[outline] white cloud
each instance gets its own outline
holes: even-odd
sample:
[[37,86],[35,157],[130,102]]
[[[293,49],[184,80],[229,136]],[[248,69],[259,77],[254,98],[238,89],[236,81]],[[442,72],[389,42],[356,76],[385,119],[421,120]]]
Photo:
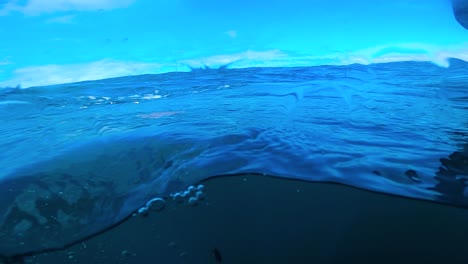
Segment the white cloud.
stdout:
[[[3,58],[5,59],[0,59],[0,66],[2,66],[9,65],[13,63],[9,60],[9,58],[7,57]],[[5,71],[6,70],[2,69],[2,67],[0,67],[0,73],[4,73]]]
[[151,73],[159,73],[172,71],[176,71],[177,65],[164,65],[153,63],[129,62],[125,62],[106,60],[103,60],[85,64],[59,65],[47,65],[22,68],[15,71],[13,79],[6,81],[0,82],[0,87],[15,87],[19,85],[24,88],[35,86],[42,86],[92,80],[96,80],[115,77]]
[[37,15],[45,13],[61,12],[68,11],[81,11],[104,10],[127,7],[132,4],[136,0],[28,0],[25,4],[21,4],[16,0],[12,0],[6,4],[2,10],[0,10],[0,15],[5,15],[11,12],[17,11],[22,12],[27,15]]
[[229,36],[231,38],[236,38],[237,36],[237,31],[233,30],[228,30],[230,31],[226,31],[225,34]]
[[66,15],[64,16],[60,16],[49,19],[45,22],[49,23],[52,23],[67,24],[73,23],[74,15]]

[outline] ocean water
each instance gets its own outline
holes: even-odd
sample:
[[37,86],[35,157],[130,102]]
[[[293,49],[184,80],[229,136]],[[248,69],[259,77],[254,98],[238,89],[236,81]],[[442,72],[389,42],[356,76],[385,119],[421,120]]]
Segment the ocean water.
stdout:
[[468,63],[452,59],[447,69],[427,62],[403,62],[383,64],[289,68],[199,69],[187,72],[135,76],[27,89],[5,88],[0,90],[0,118],[2,122],[0,144],[0,187],[2,194],[0,201],[0,255],[9,256],[27,254],[60,247],[93,235],[126,219],[154,197],[167,197],[211,177],[245,174],[263,175],[314,182],[331,182],[382,193],[440,203],[450,206],[468,207]]

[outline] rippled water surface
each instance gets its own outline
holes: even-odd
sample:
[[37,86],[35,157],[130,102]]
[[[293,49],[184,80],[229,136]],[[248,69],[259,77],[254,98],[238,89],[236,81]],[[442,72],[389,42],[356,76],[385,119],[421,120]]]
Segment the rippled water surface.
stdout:
[[228,174],[253,173],[311,181],[331,181],[380,192],[468,207],[468,63],[452,59],[450,68],[442,68],[426,62],[409,62],[371,65],[327,66],[304,68],[270,68],[195,70],[191,72],[136,76],[64,85],[23,89],[0,89],[1,138],[0,173],[2,197],[0,201],[0,255],[10,255],[61,246],[101,230],[125,218],[152,197],[168,195],[209,177]]

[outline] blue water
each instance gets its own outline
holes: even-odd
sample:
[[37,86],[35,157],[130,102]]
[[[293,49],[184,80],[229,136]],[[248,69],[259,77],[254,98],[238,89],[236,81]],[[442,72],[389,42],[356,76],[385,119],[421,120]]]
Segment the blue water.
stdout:
[[25,89],[0,89],[1,146],[0,255],[10,255],[61,246],[99,231],[125,218],[153,197],[166,196],[209,177],[243,173],[254,173],[301,180],[335,182],[384,193],[445,203],[449,205],[468,207],[468,63],[452,59],[450,68],[442,68],[427,62],[406,62],[370,65],[328,66],[297,68],[203,69],[185,73],[133,76],[105,80]]

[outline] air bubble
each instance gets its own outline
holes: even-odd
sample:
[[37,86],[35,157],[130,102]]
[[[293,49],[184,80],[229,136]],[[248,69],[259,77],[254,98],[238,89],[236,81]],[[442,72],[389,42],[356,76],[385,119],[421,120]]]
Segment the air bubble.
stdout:
[[189,186],[187,190],[189,193],[195,192],[196,188],[193,186]]
[[165,206],[165,200],[161,198],[153,198],[146,203],[146,207],[152,211],[161,211]]
[[196,198],[200,200],[204,200],[205,196],[203,192],[201,191],[197,191],[195,195]]
[[175,193],[172,197],[173,197],[173,200],[177,202],[178,203],[184,202],[183,201],[184,196],[183,198],[182,195],[179,193]]
[[148,214],[148,210],[149,208],[145,206],[146,207],[140,207],[142,208],[138,209],[138,214],[142,215],[143,216],[147,216]]
[[198,203],[198,199],[195,197],[190,197],[188,200],[188,204],[194,206],[196,206]]

